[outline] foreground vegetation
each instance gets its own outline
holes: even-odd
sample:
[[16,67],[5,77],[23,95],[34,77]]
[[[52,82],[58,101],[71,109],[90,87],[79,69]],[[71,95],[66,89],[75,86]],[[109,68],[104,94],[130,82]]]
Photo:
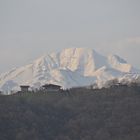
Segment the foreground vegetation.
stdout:
[[80,89],[74,89],[57,93],[43,93],[39,92],[35,93],[26,93],[8,96],[0,96],[0,140],[60,140],[140,140],[140,86],[121,86],[119,87],[113,87],[106,89],[95,90],[78,88]]

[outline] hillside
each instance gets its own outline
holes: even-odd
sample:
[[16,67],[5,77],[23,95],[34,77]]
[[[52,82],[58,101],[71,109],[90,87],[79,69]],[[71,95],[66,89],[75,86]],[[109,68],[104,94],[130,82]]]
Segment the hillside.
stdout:
[[61,140],[139,140],[140,138],[140,87],[135,85],[129,87],[125,86],[115,87],[115,86],[107,89],[93,90],[81,88],[75,88],[68,91],[57,93],[28,93],[6,96],[0,96],[0,139],[3,140]]

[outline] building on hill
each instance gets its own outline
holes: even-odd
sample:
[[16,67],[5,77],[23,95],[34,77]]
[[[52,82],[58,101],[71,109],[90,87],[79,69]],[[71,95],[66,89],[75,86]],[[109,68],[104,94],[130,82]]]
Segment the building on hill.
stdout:
[[61,86],[52,84],[46,84],[42,86],[44,90],[52,92],[60,91],[61,90]]
[[22,92],[28,92],[29,91],[29,87],[31,86],[25,85],[21,85],[20,87]]

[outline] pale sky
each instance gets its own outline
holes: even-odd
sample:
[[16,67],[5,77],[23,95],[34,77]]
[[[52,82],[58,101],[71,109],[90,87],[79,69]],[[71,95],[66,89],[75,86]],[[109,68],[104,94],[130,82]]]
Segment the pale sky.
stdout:
[[0,72],[4,72],[9,70],[9,69],[27,64],[45,53],[49,53],[53,51],[59,51],[64,48],[75,47],[81,47],[92,48],[96,50],[102,54],[111,54],[109,53],[117,54],[122,57],[126,59],[128,62],[137,67],[140,68],[140,4],[140,0],[0,0]]

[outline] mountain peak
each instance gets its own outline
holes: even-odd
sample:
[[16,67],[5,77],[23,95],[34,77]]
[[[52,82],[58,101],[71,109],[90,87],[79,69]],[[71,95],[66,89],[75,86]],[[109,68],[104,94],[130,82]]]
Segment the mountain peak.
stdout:
[[[121,58],[119,56],[115,55],[104,56],[92,49],[80,48],[68,48],[61,51],[62,52],[48,54],[44,55],[36,60],[32,63],[28,65],[21,67],[0,75],[0,89],[5,91],[7,88],[7,90],[11,90],[16,89],[21,85],[27,84],[34,88],[35,88],[47,83],[56,84],[61,86],[64,88],[68,88],[78,86],[84,86],[100,82],[100,84],[113,78],[119,78],[117,79],[124,77],[124,78],[128,77],[124,75],[128,74],[126,73],[140,72],[140,71],[136,69]],[[133,77],[135,77],[134,74]]]
[[122,63],[126,63],[128,62],[119,56],[115,54],[111,54],[107,56],[109,57],[108,58],[119,62]]
[[112,55],[112,54],[108,56],[108,60],[109,64],[113,67],[112,68],[119,70],[117,71],[126,72],[131,72],[133,68],[132,65],[128,64],[127,61],[126,61],[117,55]]

